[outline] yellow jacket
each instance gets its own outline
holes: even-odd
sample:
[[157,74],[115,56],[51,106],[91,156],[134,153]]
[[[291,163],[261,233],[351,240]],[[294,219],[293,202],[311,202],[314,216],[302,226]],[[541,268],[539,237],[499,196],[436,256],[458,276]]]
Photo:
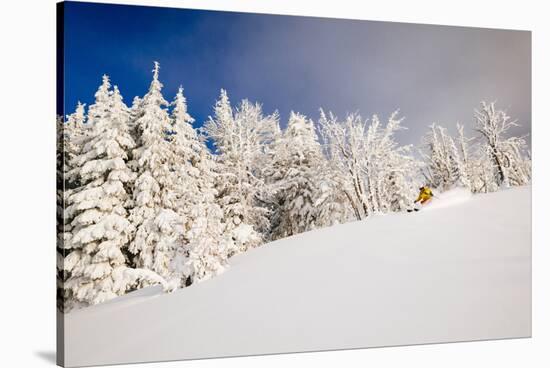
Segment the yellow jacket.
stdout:
[[424,203],[430,200],[433,196],[433,194],[430,188],[426,186],[424,186],[420,188],[420,192],[418,197],[415,203],[417,202]]

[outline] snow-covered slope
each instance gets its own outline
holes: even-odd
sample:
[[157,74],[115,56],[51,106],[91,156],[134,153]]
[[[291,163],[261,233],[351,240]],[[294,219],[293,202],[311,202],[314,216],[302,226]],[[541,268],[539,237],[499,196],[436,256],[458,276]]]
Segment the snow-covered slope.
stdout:
[[443,197],[433,210],[383,216],[306,233],[269,244],[232,259],[230,269],[219,277],[170,294],[160,294],[157,289],[145,289],[100,305],[68,314],[65,321],[65,361],[68,366],[150,361],[397,345],[531,336],[531,190],[528,186],[464,199],[445,206]]

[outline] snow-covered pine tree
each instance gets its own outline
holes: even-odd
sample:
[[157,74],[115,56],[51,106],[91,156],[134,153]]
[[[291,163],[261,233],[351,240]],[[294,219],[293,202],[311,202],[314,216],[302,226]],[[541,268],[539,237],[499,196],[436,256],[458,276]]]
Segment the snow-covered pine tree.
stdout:
[[56,284],[57,288],[56,293],[57,308],[62,311],[64,306],[64,282],[67,276],[63,270],[64,256],[65,251],[63,246],[66,222],[64,215],[64,211],[65,203],[64,199],[65,191],[65,165],[64,161],[65,153],[65,134],[63,117],[58,115],[56,118],[56,272]]
[[276,204],[272,216],[271,239],[278,239],[293,235],[313,229],[317,226],[320,210],[316,207],[324,202],[317,202],[321,197],[320,185],[322,181],[325,162],[314,126],[312,121],[303,115],[292,111],[289,120],[288,125],[281,137],[274,144],[274,158],[270,168],[270,176],[268,180]]
[[110,83],[108,77],[104,75],[102,84],[95,95],[97,101],[89,108],[88,117],[90,130],[79,153],[72,161],[74,167],[73,172],[80,186],[69,195],[64,215],[71,220],[71,234],[64,243],[65,249],[70,252],[64,259],[64,271],[71,274],[65,283],[66,309],[100,303],[140,286],[164,282],[161,277],[150,271],[128,268],[124,251],[129,243],[133,228],[127,218],[126,204],[128,199],[127,186],[135,177],[127,165],[127,152],[135,145],[128,132],[128,112],[116,87],[113,93],[110,92]]
[[66,129],[67,133],[73,130],[80,130],[84,129],[84,125],[86,121],[86,117],[85,108],[86,104],[82,104],[79,100],[75,109],[75,112],[67,116]]
[[171,262],[171,270],[179,281],[178,286],[182,287],[197,281],[205,280],[223,271],[228,255],[234,251],[234,243],[229,234],[224,234],[223,212],[216,200],[215,179],[215,164],[205,144],[199,137],[196,130],[192,126],[194,120],[187,111],[187,104],[181,85],[172,104],[170,141],[175,153],[175,160],[171,163],[172,169],[177,175],[176,190],[171,193],[171,197],[167,198],[168,204],[182,219],[184,230],[182,237],[182,245],[177,248]]
[[75,156],[79,154],[86,136],[88,129],[87,130],[89,124],[86,124],[85,105],[78,101],[75,112],[67,116],[66,122],[63,125],[63,134],[64,166],[63,170],[64,174],[66,188],[70,189],[79,184],[74,182],[75,178],[72,177],[71,172],[72,168],[71,164]]
[[175,98],[171,116],[167,109],[168,103],[162,95],[162,85],[158,78],[159,64],[155,63],[152,82],[148,92],[136,106],[133,114],[137,118],[134,123],[139,145],[133,151],[134,160],[133,165],[138,175],[133,191],[134,207],[131,212],[131,219],[137,231],[129,249],[134,255],[135,266],[152,270],[167,280],[170,289],[181,287],[206,279],[222,271],[230,244],[223,238],[222,211],[215,202],[214,177],[211,157],[192,126],[193,120],[187,111],[187,104],[181,87]]
[[139,139],[136,125],[135,124],[139,117],[140,117],[139,114],[142,113],[142,109],[140,109],[140,107],[142,100],[139,96],[135,96],[132,101],[132,105],[129,110],[130,114],[129,124],[129,129],[130,133],[136,143]]
[[85,105],[79,101],[73,114],[67,115],[66,121],[60,116],[57,117],[57,265],[58,273],[57,277],[58,285],[58,306],[61,311],[64,308],[63,303],[65,291],[63,285],[69,274],[63,270],[63,264],[65,252],[63,246],[66,236],[70,237],[71,225],[64,216],[64,210],[67,198],[79,184],[71,174],[73,160],[79,153],[86,135],[85,116]]
[[132,124],[135,128],[137,139],[136,147],[132,150],[133,156],[132,166],[137,175],[133,190],[133,207],[130,213],[130,220],[136,230],[134,238],[129,247],[130,252],[134,255],[133,260],[134,266],[151,270],[172,281],[171,286],[175,286],[170,264],[177,247],[181,243],[184,231],[182,220],[176,212],[176,205],[170,198],[177,196],[176,189],[178,176],[174,171],[175,154],[167,137],[171,127],[171,121],[167,109],[168,103],[164,98],[161,91],[163,86],[159,79],[159,62],[154,62],[153,78],[148,91],[141,101],[135,100],[133,115],[137,118]]
[[273,115],[264,116],[260,105],[251,103],[244,99],[234,111],[225,90],[221,90],[220,98],[216,103],[214,110],[214,116],[209,118],[205,125],[203,130],[215,146],[217,161],[220,167],[217,185],[219,203],[224,211],[227,233],[232,233],[241,251],[259,245],[267,238],[270,224],[266,190],[265,181],[262,174],[269,156],[268,151],[274,139],[279,132],[278,115],[275,111]]
[[527,184],[530,180],[529,172],[525,168],[525,157],[526,143],[524,138],[520,137],[505,137],[509,129],[518,125],[516,120],[511,120],[504,110],[496,110],[495,103],[487,103],[482,100],[480,109],[475,111],[475,129],[481,134],[484,139],[484,147],[482,148],[490,159],[494,170],[494,180],[497,187],[515,185],[522,185]]

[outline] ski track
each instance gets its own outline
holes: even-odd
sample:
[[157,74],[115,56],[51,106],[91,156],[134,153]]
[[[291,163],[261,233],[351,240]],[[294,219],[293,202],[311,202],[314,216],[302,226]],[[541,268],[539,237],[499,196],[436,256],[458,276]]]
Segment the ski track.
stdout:
[[463,188],[455,188],[448,191],[440,193],[434,193],[435,197],[427,204],[423,206],[422,210],[428,210],[439,209],[457,205],[461,203],[465,202],[469,200],[473,197],[472,193],[468,190]]

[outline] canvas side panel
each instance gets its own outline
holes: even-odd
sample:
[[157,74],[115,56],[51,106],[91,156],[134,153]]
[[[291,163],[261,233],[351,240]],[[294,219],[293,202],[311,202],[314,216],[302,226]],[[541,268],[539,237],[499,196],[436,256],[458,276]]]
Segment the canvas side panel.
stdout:
[[58,366],[64,366],[65,360],[65,343],[64,334],[65,320],[63,310],[63,286],[64,281],[63,272],[63,263],[64,259],[63,240],[62,236],[64,223],[64,219],[63,215],[65,206],[63,193],[65,180],[63,168],[64,164],[64,118],[65,114],[64,103],[64,2],[56,3],[56,114],[56,232],[57,236],[56,243],[56,281],[57,285],[56,300],[57,305],[56,314],[56,348],[57,352],[56,356]]

